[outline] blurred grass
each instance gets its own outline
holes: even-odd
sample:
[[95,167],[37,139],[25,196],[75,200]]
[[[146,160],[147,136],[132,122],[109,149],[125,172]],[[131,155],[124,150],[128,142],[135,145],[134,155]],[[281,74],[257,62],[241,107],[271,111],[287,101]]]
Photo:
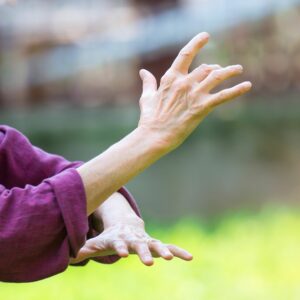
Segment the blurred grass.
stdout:
[[194,259],[191,263],[175,260],[169,262],[156,259],[154,266],[149,268],[142,265],[135,256],[125,259],[113,265],[101,265],[91,262],[85,267],[71,267],[64,273],[40,282],[25,284],[0,284],[0,293],[1,299],[9,300],[72,299],[84,300],[103,299],[118,300],[147,299],[172,299],[239,300],[300,300],[300,211],[296,210],[279,208],[268,208],[257,214],[237,213],[223,217],[221,221],[210,226],[194,219],[181,220],[170,226],[151,225],[148,229],[152,235],[161,239],[166,242],[174,243],[186,248],[194,254]]

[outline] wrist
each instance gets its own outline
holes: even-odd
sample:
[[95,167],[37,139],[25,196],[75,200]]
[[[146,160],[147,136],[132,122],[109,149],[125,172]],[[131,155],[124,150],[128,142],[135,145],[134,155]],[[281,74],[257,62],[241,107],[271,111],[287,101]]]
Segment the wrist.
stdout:
[[117,192],[109,197],[93,214],[93,218],[100,222],[104,228],[110,227],[116,223],[133,222],[137,223],[142,221],[132,208],[125,197],[121,193]]
[[167,139],[165,139],[160,131],[155,129],[152,129],[148,127],[143,125],[139,125],[133,132],[139,138],[154,156],[156,156],[160,157],[170,152],[170,144]]
[[131,214],[115,216],[109,218],[105,220],[103,220],[104,228],[108,228],[113,226],[123,224],[137,226],[144,226],[144,221],[138,216],[134,213],[129,213]]
[[169,151],[168,144],[163,141],[158,131],[149,129],[141,125],[121,140],[110,147],[105,151],[93,159],[78,168],[78,172],[82,180],[85,189],[87,205],[87,214],[89,215],[95,211],[108,197],[122,186],[139,174],[159,159]]

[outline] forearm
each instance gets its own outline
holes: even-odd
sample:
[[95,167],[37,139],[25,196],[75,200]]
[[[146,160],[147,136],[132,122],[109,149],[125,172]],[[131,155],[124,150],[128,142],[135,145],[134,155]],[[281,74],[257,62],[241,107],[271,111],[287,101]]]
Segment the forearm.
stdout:
[[170,68],[161,79],[159,87],[153,74],[145,70],[141,70],[140,75],[143,82],[143,91],[140,101],[141,113],[139,123],[139,127],[119,142],[94,159],[80,167],[78,171],[82,178],[86,192],[87,200],[87,214],[91,213],[107,198],[114,192],[165,154],[179,146],[215,107],[247,92],[251,89],[251,82],[245,82],[216,93],[211,92],[225,80],[242,73],[243,69],[240,65],[231,66],[223,68],[217,65],[203,65],[188,73],[191,64],[196,54],[207,43],[209,36],[206,32],[198,35],[184,47]]
[[86,191],[87,207],[87,214],[89,215],[97,209],[103,202],[106,199],[121,187],[165,154],[164,148],[157,137],[152,136],[140,128],[136,129],[120,141],[95,158],[84,164],[77,169],[82,179]]

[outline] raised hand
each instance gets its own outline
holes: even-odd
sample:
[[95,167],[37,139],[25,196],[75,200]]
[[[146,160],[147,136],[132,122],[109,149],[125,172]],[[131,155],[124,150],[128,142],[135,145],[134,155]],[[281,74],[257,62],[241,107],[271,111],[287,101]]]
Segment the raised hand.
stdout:
[[206,33],[201,33],[194,38],[182,49],[172,65],[162,78],[158,88],[155,77],[148,71],[144,70],[140,70],[140,75],[143,82],[143,92],[140,101],[141,114],[139,123],[139,127],[148,129],[157,136],[159,141],[168,153],[183,142],[186,138],[199,124],[204,117],[217,106],[226,102],[249,91],[252,85],[248,81],[216,93],[211,93],[213,89],[225,80],[231,77],[241,74],[243,70],[242,66],[238,65],[230,66],[223,68],[218,65],[202,65],[189,73],[190,66],[194,58],[199,51],[209,40],[209,35]]
[[247,81],[230,88],[214,93],[213,89],[228,78],[241,74],[243,70],[242,66],[238,65],[223,68],[217,65],[202,65],[189,73],[189,68],[196,54],[208,41],[209,37],[208,33],[201,33],[194,38],[182,49],[172,65],[162,78],[158,87],[155,77],[149,72],[145,70],[139,71],[143,82],[143,91],[140,101],[141,114],[137,128],[117,143],[95,158],[78,168],[79,173],[83,181],[87,197],[87,211],[89,215],[110,195],[162,157],[180,145],[209,113],[217,106],[226,102],[249,91],[252,85]]

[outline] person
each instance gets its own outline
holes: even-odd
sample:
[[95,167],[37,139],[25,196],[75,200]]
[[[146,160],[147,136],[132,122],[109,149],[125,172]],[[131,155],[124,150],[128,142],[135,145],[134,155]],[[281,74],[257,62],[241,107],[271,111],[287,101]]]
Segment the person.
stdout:
[[87,162],[69,162],[61,157],[48,154],[35,147],[19,132],[6,126],[1,126],[0,145],[0,242],[0,280],[21,282],[38,280],[62,272],[70,264],[85,264],[90,258],[105,263],[115,261],[132,253],[137,253],[144,264],[153,265],[153,255],[171,259],[175,256],[185,260],[192,260],[192,255],[177,246],[166,244],[152,238],[145,232],[138,208],[129,192],[124,188],[125,184],[159,159],[179,146],[215,107],[249,91],[251,87],[251,82],[244,82],[233,87],[216,93],[210,92],[225,80],[242,73],[242,67],[239,65],[223,68],[218,65],[201,65],[189,73],[190,66],[196,54],[209,40],[208,33],[200,33],[182,49],[172,65],[162,78],[158,87],[155,77],[147,70],[141,70],[140,74],[143,84],[143,90],[140,102],[141,114],[137,128],[101,154]]
[[[123,243],[131,244],[132,253],[137,253],[145,264],[152,264],[145,260],[142,246],[146,244],[146,240],[151,241],[156,256],[172,259],[174,255],[184,259],[190,259],[190,255],[183,250],[173,245],[163,245],[160,241],[152,239],[145,231],[144,224],[138,207],[133,197],[125,187],[121,187],[117,192],[113,194],[87,218],[85,194],[81,180],[75,170],[84,163],[79,161],[70,162],[60,156],[47,153],[37,147],[31,145],[30,141],[17,130],[8,126],[0,125],[0,242],[0,280],[11,282],[27,282],[45,278],[63,271],[69,264],[84,265],[88,262],[86,250],[92,241],[97,247],[97,256],[94,260],[101,263],[112,263],[129,254],[121,248]],[[74,257],[82,246],[80,254],[74,259],[68,257]]]

